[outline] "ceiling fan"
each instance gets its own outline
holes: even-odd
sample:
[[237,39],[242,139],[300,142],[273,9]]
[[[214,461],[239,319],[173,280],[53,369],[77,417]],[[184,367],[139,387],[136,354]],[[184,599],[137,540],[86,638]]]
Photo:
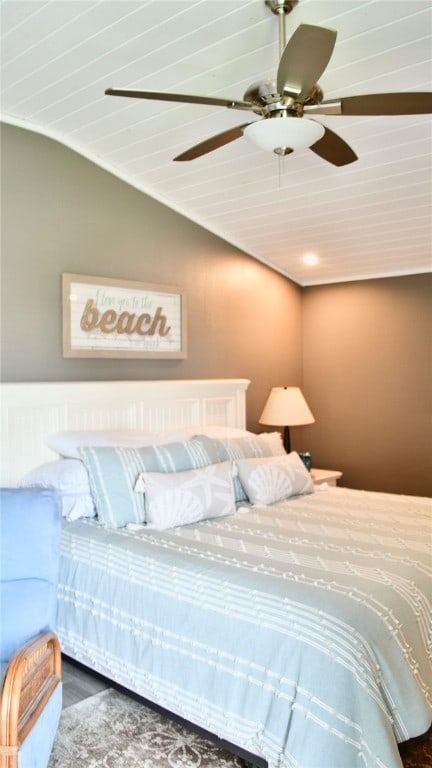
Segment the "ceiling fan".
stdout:
[[301,23],[286,44],[285,17],[297,4],[299,0],[265,0],[266,5],[278,16],[280,60],[275,81],[262,81],[252,84],[246,91],[242,100],[237,100],[208,96],[119,88],[107,88],[106,95],[176,102],[210,105],[253,112],[262,118],[233,127],[209,138],[174,158],[175,162],[195,159],[244,136],[258,146],[284,157],[297,149],[309,147],[317,155],[336,166],[344,166],[357,160],[357,155],[342,138],[309,115],[400,115],[432,113],[432,93],[424,92],[391,93],[351,96],[325,101],[323,92],[317,82],[323,73],[331,57],[336,40],[337,32],[326,28]]

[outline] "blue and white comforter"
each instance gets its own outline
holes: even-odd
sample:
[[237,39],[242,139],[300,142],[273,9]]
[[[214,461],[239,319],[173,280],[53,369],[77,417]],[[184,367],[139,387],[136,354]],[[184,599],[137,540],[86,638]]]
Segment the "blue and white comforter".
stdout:
[[102,529],[93,520],[64,523],[58,630],[64,652],[166,708],[265,759],[270,768],[401,768],[397,743],[428,730],[432,717],[431,500],[335,488],[291,500],[279,505],[240,510],[233,516],[161,532]]

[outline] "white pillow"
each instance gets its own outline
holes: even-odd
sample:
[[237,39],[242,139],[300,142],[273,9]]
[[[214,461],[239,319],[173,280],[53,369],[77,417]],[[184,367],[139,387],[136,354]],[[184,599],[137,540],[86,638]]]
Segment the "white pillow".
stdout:
[[224,462],[197,469],[180,472],[167,473],[159,472],[144,472],[139,476],[135,488],[137,492],[144,491],[147,524],[150,528],[161,530],[193,523],[206,519],[229,515],[235,513],[235,502],[233,482],[233,466],[231,462]]
[[96,512],[91,494],[88,475],[83,462],[76,459],[60,459],[42,465],[29,472],[17,483],[17,487],[29,487],[52,488],[58,491],[61,496],[62,506],[62,515],[69,520],[73,520],[83,517],[95,517]]
[[210,437],[243,437],[252,435],[247,430],[216,425],[203,427],[199,426],[181,428],[177,430],[158,433],[147,432],[137,429],[107,430],[78,430],[62,431],[51,434],[46,439],[46,445],[61,457],[79,459],[81,456],[79,451],[80,447],[144,447],[165,444],[172,442],[182,442],[186,441],[196,434],[204,434]]
[[191,436],[200,435],[205,435],[211,438],[232,438],[256,436],[255,434],[245,429],[220,425],[215,425],[203,426],[197,425],[199,426],[187,427],[182,428],[183,434]]
[[251,458],[266,457],[286,454],[283,444],[281,433],[277,431],[256,434],[249,432],[244,432],[240,435],[230,436],[226,436],[222,435],[217,438],[222,460],[242,458]]
[[284,456],[244,459],[236,460],[240,481],[250,501],[254,504],[263,504],[267,505],[282,501],[292,496],[313,492],[314,488],[310,474],[297,453],[293,452]]
[[[62,457],[80,459],[79,448],[88,446],[97,447],[140,447],[157,443],[157,435],[139,430],[99,430],[67,431],[59,432],[49,435],[46,439],[46,446]],[[168,439],[163,441],[168,443]]]

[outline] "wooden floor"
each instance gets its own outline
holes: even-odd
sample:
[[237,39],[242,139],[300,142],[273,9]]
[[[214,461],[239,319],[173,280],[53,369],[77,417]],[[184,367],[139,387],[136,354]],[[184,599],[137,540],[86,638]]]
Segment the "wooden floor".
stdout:
[[63,659],[62,664],[63,690],[63,708],[66,708],[82,700],[92,696],[109,687],[105,681],[102,681],[92,675],[85,672],[81,669]]

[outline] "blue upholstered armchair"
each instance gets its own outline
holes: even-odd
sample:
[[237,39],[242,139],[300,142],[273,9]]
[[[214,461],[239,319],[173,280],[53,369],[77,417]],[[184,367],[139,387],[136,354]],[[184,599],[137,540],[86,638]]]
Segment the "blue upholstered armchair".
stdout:
[[55,491],[32,488],[0,490],[0,652],[2,689],[0,715],[0,768],[46,768],[59,722],[62,704],[61,663],[59,643],[54,631],[56,622],[60,524],[60,502]]

